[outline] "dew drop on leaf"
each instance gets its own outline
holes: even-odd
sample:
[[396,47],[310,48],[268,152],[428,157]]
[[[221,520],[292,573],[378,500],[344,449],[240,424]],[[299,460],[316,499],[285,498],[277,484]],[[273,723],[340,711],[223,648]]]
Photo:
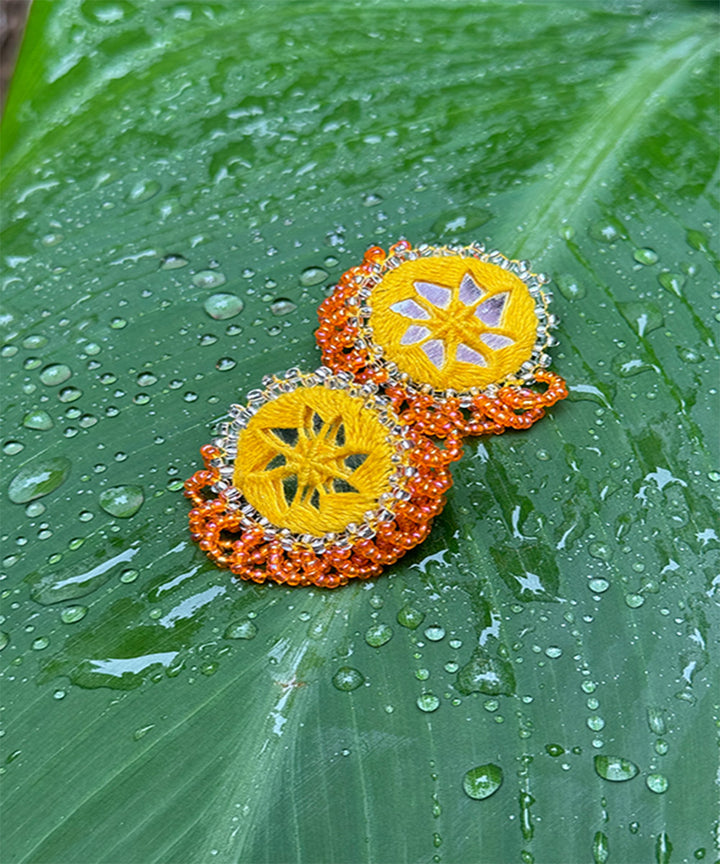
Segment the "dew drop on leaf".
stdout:
[[270,311],[275,315],[280,316],[289,314],[297,309],[297,305],[291,300],[287,298],[278,298],[272,302],[270,306]]
[[50,430],[54,424],[52,419],[46,410],[36,409],[25,414],[22,423],[27,428],[42,431]]
[[648,266],[655,264],[659,259],[657,252],[651,248],[643,247],[634,250],[633,255],[634,260],[639,263]]
[[215,288],[223,285],[226,281],[226,277],[222,272],[214,270],[204,270],[198,272],[192,277],[192,281],[195,286],[199,288]]
[[38,460],[27,465],[23,468],[12,478],[8,490],[9,499],[14,503],[26,503],[49,494],[60,486],[66,479],[70,472],[72,463],[65,457],[55,457],[50,459]]
[[393,633],[392,629],[389,625],[380,623],[372,626],[365,632],[365,641],[373,647],[379,647],[387,643],[392,637]]
[[346,666],[342,666],[337,670],[332,679],[333,686],[338,690],[347,692],[355,690],[363,684],[365,679],[361,672],[352,667]]
[[503,772],[500,766],[493,763],[489,763],[473,768],[466,772],[463,779],[463,789],[470,798],[477,800],[481,800],[489,797],[495,793],[499,789],[503,782]]
[[223,635],[224,639],[234,639],[249,640],[255,638],[258,632],[258,627],[253,621],[247,620],[232,622],[226,629]]
[[662,773],[650,773],[646,779],[646,784],[649,790],[657,794],[663,794],[668,788],[669,783],[667,779]]
[[592,847],[593,859],[596,864],[604,864],[608,861],[609,855],[609,844],[607,835],[600,831],[597,831],[594,836]]
[[397,618],[398,623],[402,626],[412,630],[416,629],[421,624],[425,617],[425,613],[415,607],[409,606],[404,606],[398,611]]
[[136,514],[144,502],[144,494],[141,487],[133,485],[121,485],[104,490],[99,496],[98,501],[101,508],[110,515],[120,518],[129,518]]
[[186,266],[189,262],[182,255],[176,254],[167,254],[162,260],[160,265],[161,269],[167,270],[178,269]]
[[83,619],[87,613],[88,610],[86,606],[80,605],[74,605],[64,608],[60,615],[62,622],[66,624],[70,624],[75,623]]
[[321,283],[326,279],[328,275],[327,271],[319,267],[308,267],[300,274],[300,284],[305,287],[310,287]]
[[440,700],[434,693],[423,693],[416,700],[417,707],[424,712],[429,713],[438,709],[440,705]]
[[52,364],[43,368],[39,375],[41,382],[47,386],[57,386],[65,382],[71,377],[72,373],[71,369],[66,364]]
[[244,301],[236,295],[231,293],[216,293],[207,298],[204,304],[204,308],[207,314],[212,318],[216,320],[225,320],[237,316],[244,309]]
[[615,782],[621,782],[633,779],[638,774],[639,770],[638,766],[630,760],[616,756],[596,755],[594,758],[594,767],[597,774],[604,779]]

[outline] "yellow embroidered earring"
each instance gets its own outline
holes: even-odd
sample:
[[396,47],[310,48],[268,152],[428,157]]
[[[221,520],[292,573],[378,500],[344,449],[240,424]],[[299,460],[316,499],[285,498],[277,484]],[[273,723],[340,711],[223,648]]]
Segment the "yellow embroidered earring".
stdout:
[[259,583],[269,580],[290,585],[340,586],[352,578],[373,577],[427,537],[433,517],[442,509],[444,494],[453,482],[447,465],[462,455],[460,436],[450,435],[442,449],[415,428],[401,423],[389,399],[379,394],[375,382],[357,383],[347,371],[334,374],[324,366],[309,375],[297,369],[263,379],[263,388],[249,392],[246,405],[231,405],[229,420],[221,424],[218,437],[200,450],[206,466],[186,481],[185,489],[194,506],[189,516],[191,534],[212,560],[241,578]]
[[391,246],[387,255],[380,247],[370,247],[362,263],[344,273],[334,291],[319,307],[320,326],[316,335],[325,365],[336,372],[347,371],[359,381],[380,384],[403,422],[434,436],[497,434],[508,428],[526,429],[545,414],[545,409],[568,395],[565,380],[546,369],[551,360],[545,351],[555,342],[551,334],[555,320],[548,308],[550,296],[542,287],[549,281],[545,275],[533,273],[527,261],[510,260],[497,251],[486,252],[480,243],[463,247],[422,245],[415,248],[405,239]]

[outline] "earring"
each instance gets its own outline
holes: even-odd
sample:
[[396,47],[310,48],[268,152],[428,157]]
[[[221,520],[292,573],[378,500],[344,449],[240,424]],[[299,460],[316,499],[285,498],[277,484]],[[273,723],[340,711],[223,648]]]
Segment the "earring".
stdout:
[[413,246],[403,239],[385,251],[371,246],[360,265],[349,269],[319,308],[320,325],[316,333],[324,364],[335,372],[346,371],[360,382],[372,382],[382,387],[402,422],[433,436],[500,434],[508,428],[527,429],[545,414],[545,409],[569,395],[563,378],[549,371],[550,357],[546,352],[555,342],[551,332],[557,320],[549,311],[551,295],[543,289],[549,278],[531,271],[529,262],[512,260],[475,242],[468,246]]
[[200,450],[206,467],[186,481],[185,489],[194,506],[189,516],[192,537],[214,562],[244,579],[260,583],[270,580],[287,585],[340,586],[355,578],[365,579],[375,576],[427,537],[433,517],[441,510],[452,480],[448,465],[462,454],[460,435],[449,429],[443,448],[425,436],[418,427],[402,423],[391,401],[371,379],[359,384],[348,372],[321,367],[309,374],[296,369],[262,379],[263,388],[249,392],[246,405],[232,405],[213,442]]

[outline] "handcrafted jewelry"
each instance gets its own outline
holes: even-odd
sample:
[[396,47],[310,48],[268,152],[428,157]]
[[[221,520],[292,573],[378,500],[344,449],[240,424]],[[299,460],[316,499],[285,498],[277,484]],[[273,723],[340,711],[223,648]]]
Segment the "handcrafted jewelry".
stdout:
[[442,437],[455,433],[475,435],[501,433],[507,428],[527,429],[568,392],[564,379],[546,369],[551,359],[545,351],[555,342],[550,332],[556,320],[548,310],[551,295],[542,289],[549,277],[531,272],[529,262],[511,260],[476,243],[463,247],[422,245],[415,248],[405,239],[391,246],[387,255],[380,247],[370,247],[361,265],[349,269],[319,308],[320,325],[316,334],[325,364],[335,372],[347,371],[359,381],[380,384],[403,422],[424,433]]
[[448,436],[443,449],[423,435],[418,428],[401,423],[389,399],[379,394],[374,381],[356,382],[348,372],[334,373],[322,366],[310,375],[294,368],[281,375],[263,377],[263,388],[249,392],[247,405],[231,405],[229,420],[221,424],[218,437],[200,450],[206,466],[185,482],[186,494],[195,505],[189,516],[191,535],[211,559],[243,579],[297,585],[340,586],[352,578],[372,578],[427,537],[433,517],[443,508],[443,496],[453,482],[447,466],[463,452],[458,434]]

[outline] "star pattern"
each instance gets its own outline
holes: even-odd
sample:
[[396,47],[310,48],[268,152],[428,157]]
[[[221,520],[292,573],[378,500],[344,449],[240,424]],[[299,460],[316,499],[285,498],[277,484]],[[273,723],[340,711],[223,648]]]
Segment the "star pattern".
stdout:
[[515,340],[501,329],[510,294],[507,290],[486,296],[487,292],[477,283],[470,272],[465,272],[457,286],[450,287],[432,282],[413,281],[414,295],[389,306],[393,312],[408,319],[408,325],[400,340],[400,345],[407,346],[417,345],[438,370],[452,362],[468,363],[480,367],[488,366],[492,353],[514,344]]
[[261,433],[262,438],[274,453],[262,470],[249,473],[251,477],[260,477],[264,482],[273,485],[280,484],[285,502],[288,507],[303,503],[319,511],[324,497],[330,494],[360,492],[351,482],[354,472],[362,465],[369,454],[362,452],[346,441],[345,425],[340,415],[327,422],[308,405],[305,410],[302,423],[297,427],[264,429]]

